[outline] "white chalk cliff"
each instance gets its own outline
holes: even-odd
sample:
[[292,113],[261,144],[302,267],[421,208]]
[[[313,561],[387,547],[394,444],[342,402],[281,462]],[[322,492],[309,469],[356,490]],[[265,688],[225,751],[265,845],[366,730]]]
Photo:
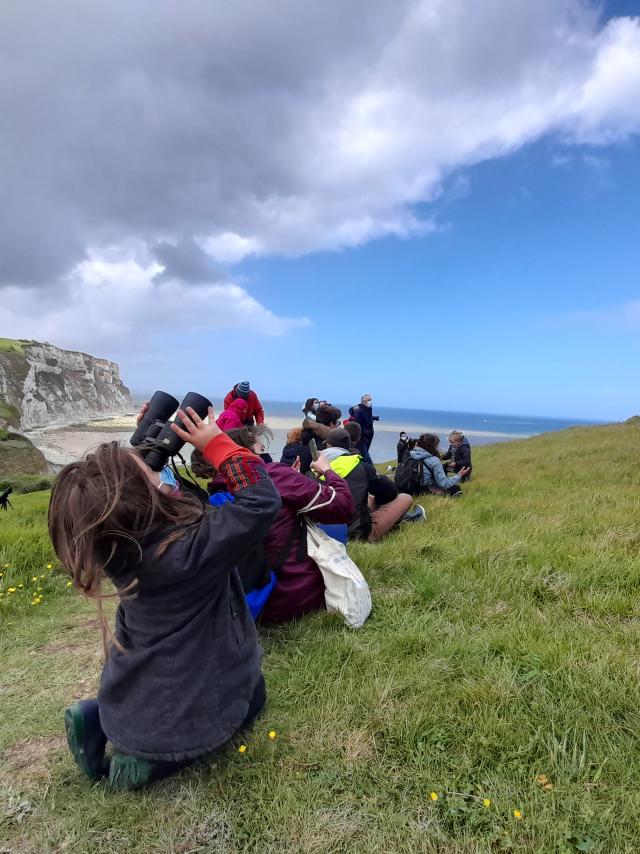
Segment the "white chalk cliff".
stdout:
[[19,429],[26,430],[43,427],[85,422],[92,419],[119,416],[134,411],[130,390],[121,382],[119,367],[116,363],[78,352],[64,350],[50,344],[24,340],[12,342],[3,339],[5,346],[0,349],[0,402],[14,409],[19,423],[12,425]]

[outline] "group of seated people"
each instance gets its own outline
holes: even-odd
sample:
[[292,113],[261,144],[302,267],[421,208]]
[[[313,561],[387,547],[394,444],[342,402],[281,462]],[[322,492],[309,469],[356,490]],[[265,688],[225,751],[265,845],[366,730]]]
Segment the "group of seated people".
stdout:
[[[398,473],[395,480],[402,481],[399,470],[411,470],[412,462],[417,476],[417,490],[412,490],[412,494],[426,493],[459,497],[462,493],[459,483],[469,480],[472,471],[470,443],[461,431],[455,430],[448,435],[449,446],[446,452],[439,453],[439,435],[425,432],[416,439],[410,439],[405,432],[401,432],[397,447]],[[407,472],[410,480],[411,473]]]
[[[207,482],[208,505],[194,497],[188,483],[165,468],[155,472],[136,448],[122,448],[116,441],[100,445],[84,459],[64,467],[53,486],[49,510],[49,534],[61,565],[78,591],[95,599],[102,624],[106,658],[98,697],[75,703],[64,712],[69,747],[79,767],[92,780],[106,778],[112,791],[135,789],[176,772],[204,758],[214,756],[253,723],[267,701],[256,626],[285,622],[325,607],[323,576],[306,550],[305,517],[321,525],[345,527],[349,538],[375,543],[395,525],[425,519],[420,504],[411,512],[412,496],[401,492],[365,458],[362,427],[354,406],[349,421],[340,427],[341,410],[313,398],[307,402],[300,431],[291,434],[280,463],[266,455],[264,413],[247,381],[230,391],[225,411],[233,410],[243,423],[223,430],[230,421],[209,411],[208,421],[189,408],[170,429],[192,447],[192,473]],[[115,587],[119,600],[114,633],[102,613],[102,583],[108,579]],[[250,608],[245,577],[267,581],[268,593],[257,614]],[[407,452],[435,456],[438,447],[421,436]],[[455,469],[460,461],[457,450],[444,461]],[[469,476],[468,466],[462,466],[449,480]]]

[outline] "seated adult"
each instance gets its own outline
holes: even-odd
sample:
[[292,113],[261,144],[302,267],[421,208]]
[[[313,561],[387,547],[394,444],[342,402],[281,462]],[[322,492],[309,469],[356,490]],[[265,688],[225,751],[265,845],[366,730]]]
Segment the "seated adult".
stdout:
[[342,415],[341,410],[329,404],[323,403],[318,408],[315,414],[315,420],[304,419],[301,437],[302,447],[300,458],[300,472],[306,474],[311,468],[312,455],[309,443],[314,440],[319,451],[325,447],[326,438],[330,430],[338,426]]
[[418,438],[415,446],[410,452],[410,457],[415,460],[423,461],[422,472],[422,482],[424,492],[434,494],[447,495],[455,497],[462,494],[459,484],[460,480],[469,473],[468,469],[462,468],[459,472],[448,477],[445,473],[438,453],[439,437],[435,434],[424,433]]
[[445,453],[440,455],[445,472],[452,472],[457,473],[463,469],[468,469],[468,473],[462,478],[462,482],[468,480],[471,474],[472,469],[471,458],[471,448],[468,440],[461,431],[454,430],[449,433],[449,448]]
[[289,466],[293,466],[300,456],[303,448],[302,439],[302,428],[294,428],[287,433],[287,442],[283,449],[280,462]]
[[247,425],[260,424],[264,423],[265,419],[264,411],[256,392],[251,389],[249,381],[245,380],[236,384],[231,391],[228,392],[224,399],[224,410],[228,409],[233,401],[239,398],[247,402],[247,411],[244,423]]
[[403,520],[414,522],[425,518],[424,509],[418,505],[414,513],[408,514],[413,498],[405,493],[398,493],[394,485],[390,480],[379,475],[372,464],[363,461],[360,454],[352,452],[350,435],[345,428],[333,428],[327,436],[327,448],[321,453],[321,459],[329,461],[332,470],[344,477],[352,493],[355,510],[354,515],[348,527],[349,539],[359,539],[377,543],[394,525]]
[[[340,476],[332,471],[328,462],[321,459],[312,463],[312,470],[325,478],[321,481],[304,476],[293,468],[281,463],[269,463],[264,466],[282,499],[282,507],[275,521],[263,539],[268,559],[280,567],[276,569],[277,583],[262,611],[260,621],[264,623],[277,623],[284,622],[325,607],[324,582],[321,572],[306,550],[306,532],[298,512],[303,508],[309,507],[305,514],[316,522],[329,524],[348,523],[354,515],[354,504],[349,486]],[[228,434],[237,444],[256,452],[262,444],[263,427],[248,427],[241,430],[231,430]]]
[[354,454],[359,453],[359,444],[361,440],[361,428],[358,422],[350,420],[343,424],[343,427],[349,435],[351,442],[350,452]]

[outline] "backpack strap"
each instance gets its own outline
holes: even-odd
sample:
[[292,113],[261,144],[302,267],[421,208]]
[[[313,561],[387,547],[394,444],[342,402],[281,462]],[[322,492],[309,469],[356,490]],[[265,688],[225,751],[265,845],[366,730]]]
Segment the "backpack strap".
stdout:
[[334,488],[330,486],[328,487],[330,491],[330,498],[322,503],[316,504],[322,493],[322,488],[323,484],[319,483],[318,485],[318,489],[314,497],[302,508],[298,511],[298,515],[302,515],[329,505],[333,502],[336,496],[336,493]]

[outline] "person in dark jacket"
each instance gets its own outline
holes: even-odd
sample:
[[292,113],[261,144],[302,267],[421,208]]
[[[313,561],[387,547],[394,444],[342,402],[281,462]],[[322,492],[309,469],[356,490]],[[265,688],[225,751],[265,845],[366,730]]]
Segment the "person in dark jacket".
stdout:
[[369,394],[362,395],[360,403],[350,408],[349,411],[351,418],[359,424],[361,428],[361,439],[359,445],[359,450],[363,458],[366,462],[373,463],[370,454],[370,449],[374,436],[374,429],[373,422],[379,420],[378,416],[374,416],[372,412],[372,396]]
[[306,474],[310,470],[312,459],[312,454],[310,446],[311,439],[315,441],[318,452],[325,447],[326,438],[330,430],[339,425],[342,414],[340,409],[324,402],[318,407],[314,420],[304,419],[301,437],[303,447],[300,456],[301,461],[300,472]]
[[[106,775],[113,790],[133,789],[172,773],[218,750],[256,717],[265,701],[260,648],[235,565],[267,533],[281,509],[281,499],[261,460],[248,450],[239,447],[218,429],[211,408],[208,425],[191,409],[178,412],[185,429],[171,425],[178,436],[196,447],[224,478],[235,500],[217,508],[209,507],[186,495],[165,494],[159,474],[148,468],[139,454],[113,443],[103,444],[83,461],[67,465],[61,472],[52,491],[49,513],[49,530],[55,551],[76,588],[100,602],[102,580],[107,577],[114,583],[120,597],[114,634],[103,619],[104,636],[110,636],[98,699],[74,704],[64,713],[69,746],[79,766],[93,779]],[[112,744],[112,757],[104,758],[107,739]]]
[[[278,463],[267,464],[266,469],[282,499],[282,509],[262,540],[269,559],[276,568],[277,584],[267,601],[260,616],[260,623],[280,623],[298,618],[308,613],[325,607],[324,580],[318,567],[306,552],[306,534],[300,518],[300,512],[304,507],[306,516],[320,523],[331,524],[349,523],[354,513],[354,505],[349,485],[330,469],[329,463],[321,458],[311,463],[311,471],[325,478],[320,482],[303,475],[294,468]],[[238,444],[254,449],[256,427],[241,431],[232,431],[231,436]]]
[[471,454],[471,448],[468,440],[461,431],[455,430],[448,435],[449,446],[447,451],[441,455],[441,459],[446,462],[445,471],[457,474],[463,469],[468,469],[468,471],[461,479],[462,482],[469,480],[472,471]]
[[398,443],[397,444],[397,461],[399,465],[403,460],[410,450],[409,445],[410,440],[406,432],[402,431],[400,434]]
[[439,438],[436,434],[422,434],[418,439],[414,447],[410,452],[410,458],[421,463],[422,479],[422,489],[425,493],[447,495],[455,498],[463,493],[458,484],[468,472],[464,468],[449,477],[445,474],[438,450]]
[[261,403],[255,391],[251,389],[249,381],[245,380],[236,384],[225,396],[223,406],[224,410],[228,410],[234,400],[241,399],[247,401],[247,412],[245,416],[245,424],[248,425],[264,423],[265,419],[264,411]]
[[351,440],[346,428],[337,428],[331,430],[327,438],[327,448],[321,453],[321,458],[329,462],[333,471],[344,477],[352,493],[355,510],[354,515],[348,527],[348,539],[360,539],[376,542],[380,539],[396,524],[402,520],[413,521],[424,519],[425,515],[423,508],[419,505],[415,512],[408,514],[413,498],[405,493],[398,493],[392,481],[379,475],[373,465],[362,460],[360,454],[351,453]]
[[303,450],[302,435],[302,428],[294,428],[287,433],[287,442],[283,449],[280,462],[289,466],[293,466],[300,457]]

